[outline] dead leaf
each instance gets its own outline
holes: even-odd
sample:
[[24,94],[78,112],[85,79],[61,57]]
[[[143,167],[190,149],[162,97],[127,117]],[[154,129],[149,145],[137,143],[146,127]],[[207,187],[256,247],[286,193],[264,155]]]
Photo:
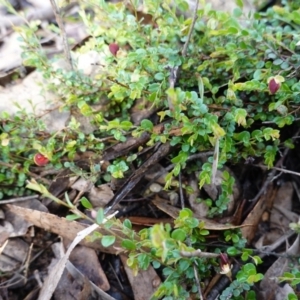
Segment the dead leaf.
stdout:
[[29,248],[28,244],[21,239],[19,238],[12,238],[14,239],[9,239],[0,256],[0,271],[3,272],[11,272],[15,270],[21,266],[24,262],[27,256]]
[[[88,283],[86,282],[86,278],[69,260],[66,265],[66,267],[68,271],[72,276],[74,278],[78,281],[81,282],[85,281],[85,282],[84,286],[86,287]],[[116,300],[110,296],[103,291],[94,284],[93,282],[89,281],[90,287],[91,285],[92,294],[96,296],[96,299],[107,300]],[[87,298],[82,297],[82,300],[86,300]]]
[[100,288],[104,291],[110,290],[110,286],[106,276],[101,266],[97,255],[94,249],[79,245],[75,247],[70,256],[70,262],[84,275],[91,281]]
[[[8,224],[6,228],[10,235],[10,237],[24,236],[28,230],[28,228],[33,225],[29,222],[20,217],[13,213],[12,214],[10,210],[5,210],[5,220],[4,224]],[[49,211],[47,209],[39,200],[35,199],[29,199],[31,200],[22,201],[15,204],[19,206],[20,207],[28,208],[32,209],[45,212]],[[3,227],[1,225],[0,227],[0,232]],[[4,230],[5,232],[5,227]]]
[[127,262],[128,257],[127,256],[122,254],[120,257],[124,267],[130,283],[133,290],[135,300],[148,300],[151,296],[156,290],[161,283],[161,281],[159,277],[153,267],[152,268],[151,264],[147,270],[139,270],[137,276],[134,276],[132,269],[128,267]]
[[[86,224],[81,223],[73,221],[69,221],[65,219],[52,214],[29,209],[20,207],[13,205],[6,205],[12,214],[14,214],[20,218],[24,219],[32,224],[45,230],[59,235],[65,238],[70,240],[74,240],[78,233],[88,227]],[[124,251],[121,247],[120,243],[117,239],[114,245],[106,248],[102,246],[99,240],[93,241],[85,239],[79,243],[106,253],[115,254]],[[113,227],[109,229],[118,235],[123,236],[117,228]],[[110,235],[104,228],[99,228],[96,230],[105,235]]]
[[[93,300],[101,299],[106,300],[114,300],[91,281],[83,274],[69,261],[66,262],[66,268],[63,273],[60,280],[54,293],[54,299],[72,300],[75,298],[79,300],[84,300],[88,299]],[[50,273],[52,269],[63,256],[65,254],[64,249],[62,243],[56,243],[51,246],[55,256],[49,267]]]
[[41,289],[38,300],[50,300],[64,271],[65,270],[65,266],[67,262],[72,251],[75,247],[81,241],[87,236],[99,227],[96,223],[86,228],[81,231],[79,231],[66,252],[62,258],[57,262],[46,279]]
[[108,202],[113,198],[114,194],[109,184],[102,184],[98,186],[97,187],[93,186],[90,191],[88,195],[88,197],[94,208],[95,207],[105,207]]
[[245,227],[241,229],[241,230],[243,237],[247,239],[248,243],[251,243],[257,232],[258,224],[260,223],[261,219],[262,216],[266,208],[268,196],[269,198],[273,191],[272,187],[269,186],[266,193],[261,196],[255,205],[244,221],[243,224],[252,224],[252,227]]

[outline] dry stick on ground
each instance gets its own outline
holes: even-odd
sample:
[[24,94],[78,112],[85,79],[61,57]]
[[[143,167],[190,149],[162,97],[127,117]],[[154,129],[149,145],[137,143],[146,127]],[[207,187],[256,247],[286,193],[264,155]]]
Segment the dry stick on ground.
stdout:
[[161,159],[169,153],[170,149],[170,144],[168,143],[164,143],[166,144],[160,144],[155,152],[142,164],[140,168],[135,171],[125,182],[123,185],[109,202],[106,207],[105,211],[105,215],[109,211],[121,201],[135,186],[142,178],[145,173],[149,168],[151,166],[155,164]]
[[0,201],[0,205],[7,204],[9,204],[19,202],[35,199],[39,198],[41,196],[37,195],[33,195],[31,196],[26,196],[22,197],[14,198],[7,200],[2,200]]
[[185,208],[183,190],[182,185],[181,170],[179,173],[179,186],[180,196],[181,208],[183,209]]
[[64,53],[66,61],[68,65],[69,70],[74,70],[72,61],[71,54],[67,39],[67,35],[65,30],[61,16],[60,11],[57,5],[55,0],[50,0],[53,10],[56,20],[61,32],[63,43],[64,49]]
[[[271,167],[272,170],[281,171],[279,172],[290,174],[297,176],[300,176],[300,173],[298,172],[296,172],[289,170],[281,168],[274,166],[276,167]],[[260,164],[258,165],[253,165],[264,169],[269,169],[265,166]]]

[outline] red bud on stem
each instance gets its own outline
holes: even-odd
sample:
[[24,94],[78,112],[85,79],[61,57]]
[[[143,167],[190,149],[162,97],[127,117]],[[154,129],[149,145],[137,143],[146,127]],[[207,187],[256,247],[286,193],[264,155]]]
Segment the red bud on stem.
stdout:
[[273,77],[268,78],[268,87],[271,94],[275,94],[279,89],[281,87],[281,83],[284,82],[284,78],[282,76],[278,75]]
[[34,155],[34,161],[37,166],[45,166],[47,163],[48,165],[49,159],[43,155],[39,153],[38,153]]
[[110,43],[112,44],[109,44],[109,49],[112,54],[112,55],[116,56],[119,49],[120,49],[118,45],[119,44],[114,43]]

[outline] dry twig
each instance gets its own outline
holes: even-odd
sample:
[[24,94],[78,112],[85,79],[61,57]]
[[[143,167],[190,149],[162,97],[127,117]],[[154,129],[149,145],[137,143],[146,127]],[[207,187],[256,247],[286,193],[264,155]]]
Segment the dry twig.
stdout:
[[68,65],[69,70],[74,70],[73,65],[71,54],[67,39],[67,35],[64,27],[60,12],[59,8],[57,5],[55,0],[50,0],[53,10],[56,20],[61,32],[63,43],[64,49],[64,53],[66,61]]

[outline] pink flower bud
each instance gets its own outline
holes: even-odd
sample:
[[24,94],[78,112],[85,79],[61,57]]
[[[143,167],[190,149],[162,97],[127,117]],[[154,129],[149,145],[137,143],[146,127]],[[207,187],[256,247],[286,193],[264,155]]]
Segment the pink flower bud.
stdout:
[[35,164],[38,166],[45,166],[49,161],[49,159],[43,155],[39,153],[37,153],[36,155],[35,153],[34,160]]
[[271,94],[275,94],[279,89],[281,87],[281,83],[284,82],[284,78],[282,76],[278,75],[274,77],[270,77],[268,80],[268,87]]
[[118,44],[114,43],[110,43],[112,44],[109,44],[109,49],[111,53],[112,53],[115,57],[117,53],[119,49],[119,48]]

